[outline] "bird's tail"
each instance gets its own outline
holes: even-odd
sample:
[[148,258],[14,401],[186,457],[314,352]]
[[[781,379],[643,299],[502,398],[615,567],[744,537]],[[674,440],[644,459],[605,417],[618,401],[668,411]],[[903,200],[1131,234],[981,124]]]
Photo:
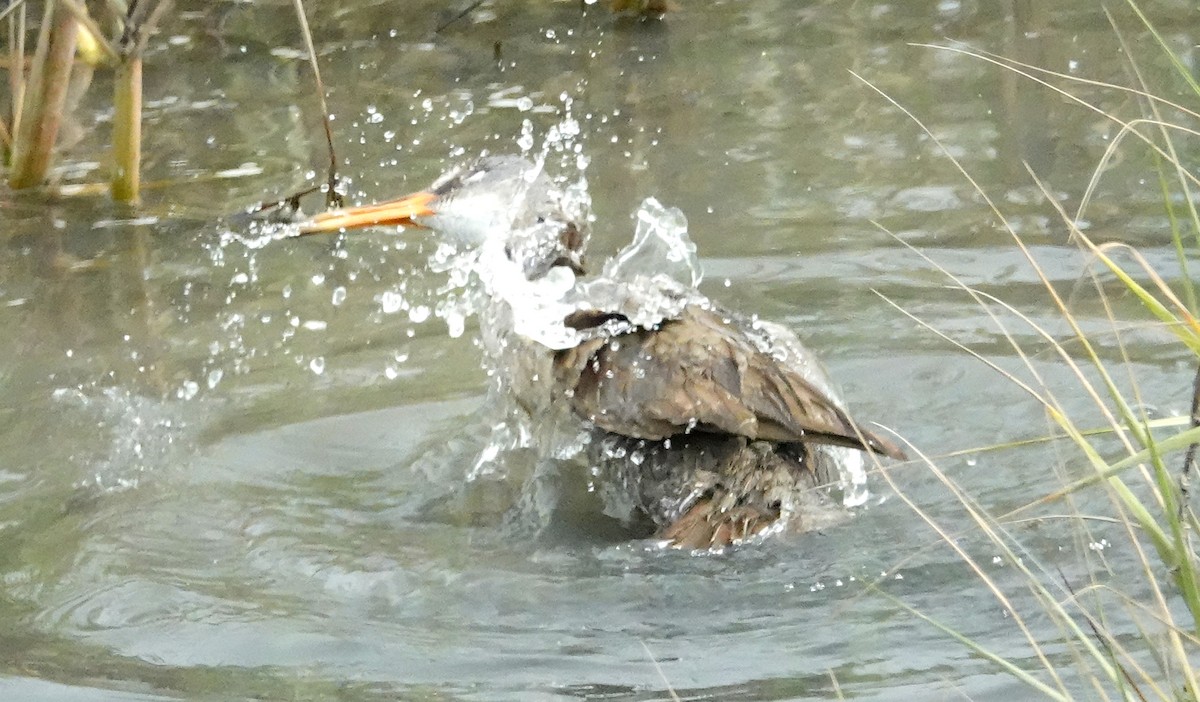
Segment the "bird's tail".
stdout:
[[[717,487],[700,498],[679,518],[659,531],[657,537],[667,541],[671,547],[698,550],[719,549],[751,539],[764,533],[780,521],[781,512],[778,506],[751,504],[738,501],[721,487]],[[731,502],[734,506],[726,508]]]

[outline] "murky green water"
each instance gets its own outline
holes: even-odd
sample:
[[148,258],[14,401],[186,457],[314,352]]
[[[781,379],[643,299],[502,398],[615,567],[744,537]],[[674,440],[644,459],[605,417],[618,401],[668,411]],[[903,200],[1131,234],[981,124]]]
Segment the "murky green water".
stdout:
[[[147,180],[160,182],[135,212],[95,199],[0,193],[0,691],[8,699],[669,699],[668,685],[686,699],[943,699],[1014,699],[1027,691],[891,601],[867,590],[867,582],[1032,666],[1032,652],[981,583],[877,477],[869,505],[841,527],[709,557],[658,551],[566,517],[534,531],[506,510],[520,485],[463,483],[490,434],[484,375],[470,331],[455,339],[436,313],[444,280],[424,266],[435,244],[428,234],[372,232],[341,243],[303,239],[254,249],[229,238],[247,226],[220,216],[302,186],[323,161],[318,112],[288,3],[187,3],[156,43],[147,71]],[[932,455],[1046,432],[1042,410],[1022,392],[890,307],[881,294],[1011,368],[1018,363],[994,324],[926,261],[871,222],[877,222],[972,285],[1003,297],[1058,332],[1063,329],[1030,269],[984,201],[916,124],[850,73],[857,73],[915,112],[996,201],[1056,282],[1068,290],[1086,265],[1023,168],[1025,159],[1072,210],[1117,128],[1100,117],[975,58],[910,45],[950,38],[1072,75],[1128,82],[1124,57],[1095,3],[909,3],[699,2],[660,23],[627,22],[572,2],[491,2],[435,35],[443,3],[356,0],[310,8],[353,199],[379,199],[424,185],[449,164],[482,150],[517,151],[524,124],[538,143],[571,101],[598,218],[592,255],[610,253],[629,240],[633,207],[649,194],[686,211],[707,272],[704,290],[725,304],[791,325],[823,356],[859,416],[883,422]],[[1085,217],[1095,238],[1129,240],[1169,270],[1174,259],[1144,153],[1131,144],[1104,177]],[[1064,455],[1038,448],[940,461],[984,505],[1001,512],[1045,494]],[[1145,398],[1165,413],[1185,413],[1191,371],[1158,331],[1126,337]],[[102,76],[78,117],[84,136],[69,157],[68,182],[97,178],[108,114]],[[1013,526],[1037,558],[1069,575],[1079,572],[1069,525],[1052,521]],[[970,530],[957,502],[920,466],[894,471],[910,497],[955,529]],[[1195,9],[1167,0],[1146,6],[1176,48],[1191,58],[1200,35]],[[1087,409],[1065,370],[1047,353],[1038,366],[1069,406]],[[1084,86],[1077,93],[1129,118],[1139,114],[1133,98]],[[1170,86],[1149,38],[1132,30],[1150,80]],[[1105,330],[1103,312],[1082,287],[1077,306],[1090,330]],[[969,534],[962,543],[986,564],[993,548]],[[996,563],[992,575],[1019,593],[1018,576]],[[1036,334],[1015,326],[1017,340],[1040,349]]]

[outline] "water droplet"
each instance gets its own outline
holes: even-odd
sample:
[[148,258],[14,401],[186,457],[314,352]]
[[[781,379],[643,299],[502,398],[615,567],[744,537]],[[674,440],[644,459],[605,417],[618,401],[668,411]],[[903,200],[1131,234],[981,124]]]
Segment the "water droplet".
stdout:
[[345,300],[347,296],[347,289],[343,286],[339,286],[333,290],[331,298],[331,304],[334,306],[340,306]]
[[199,390],[199,384],[191,380],[189,380],[184,382],[182,386],[177,391],[177,397],[183,400],[188,401],[195,397]]
[[403,296],[393,291],[386,291],[380,295],[381,310],[386,314],[393,314],[402,309],[404,302]]
[[323,374],[325,367],[325,360],[323,356],[319,356],[312,359],[308,365],[310,371],[317,375]]
[[408,315],[410,320],[414,323],[421,323],[429,319],[432,313],[431,308],[425,305],[416,305],[418,306],[410,307]]
[[527,152],[532,149],[534,145],[533,128],[532,122],[527,119],[523,121],[521,135],[517,141],[518,146],[523,152]]
[[444,316],[448,329],[448,333],[451,338],[459,338],[465,333],[465,317],[461,312],[454,311],[452,312],[447,312]]

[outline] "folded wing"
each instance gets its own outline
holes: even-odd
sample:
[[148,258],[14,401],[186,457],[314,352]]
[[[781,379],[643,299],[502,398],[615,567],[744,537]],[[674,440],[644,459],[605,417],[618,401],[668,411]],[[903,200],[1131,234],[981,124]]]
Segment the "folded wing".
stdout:
[[678,319],[667,321],[652,329],[641,329],[612,337],[595,339],[559,353],[556,359],[557,378],[568,387],[572,409],[607,432],[657,441],[684,433],[697,432],[743,436],[756,441],[822,443],[850,447],[900,458],[904,453],[891,443],[857,426],[841,408],[802,376],[761,351],[734,325],[715,311],[689,305]]

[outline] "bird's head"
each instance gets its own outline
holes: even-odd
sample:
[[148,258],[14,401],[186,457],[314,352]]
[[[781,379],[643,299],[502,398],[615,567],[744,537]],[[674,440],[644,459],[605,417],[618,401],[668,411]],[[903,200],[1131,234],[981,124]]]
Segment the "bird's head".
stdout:
[[558,266],[565,266],[577,273],[582,273],[587,221],[585,208],[570,197],[545,174],[542,167],[518,156],[487,156],[447,172],[427,189],[384,203],[323,213],[300,225],[301,235],[342,231],[373,226],[414,226],[434,230],[455,246],[472,249],[496,246],[533,281]]

